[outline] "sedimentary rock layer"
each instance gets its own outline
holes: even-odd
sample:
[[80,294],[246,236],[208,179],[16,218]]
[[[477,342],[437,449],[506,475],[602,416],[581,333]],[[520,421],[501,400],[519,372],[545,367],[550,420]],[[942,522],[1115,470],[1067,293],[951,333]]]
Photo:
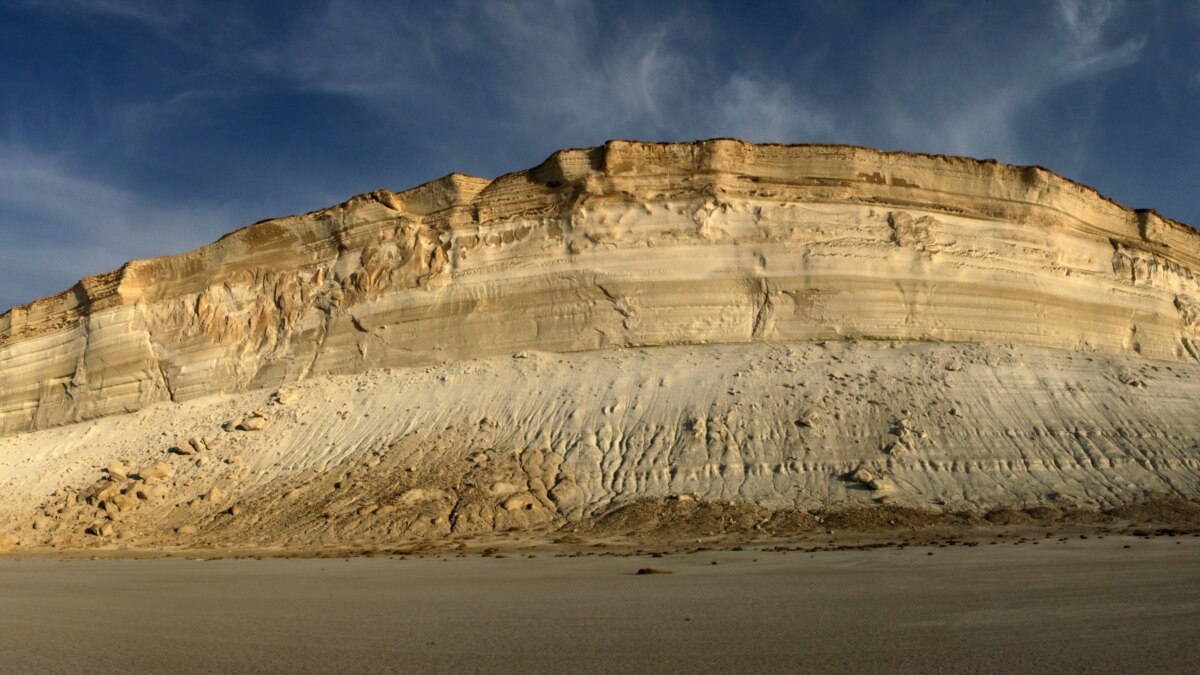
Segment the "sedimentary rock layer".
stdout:
[[373,192],[321,211],[254,224],[192,253],[129,263],[115,272],[85,279],[68,292],[14,309],[0,318],[0,435],[140,409],[151,403],[293,383],[314,376],[484,357],[529,349],[564,353],[612,347],[803,340],[881,340],[1007,343],[1185,362],[1200,357],[1200,235],[1151,212],[1130,210],[1047,170],[961,158],[893,153],[843,146],[775,146],[718,140],[676,145],[613,141],[600,148],[560,151],[538,167],[489,181],[455,174],[405,192]]

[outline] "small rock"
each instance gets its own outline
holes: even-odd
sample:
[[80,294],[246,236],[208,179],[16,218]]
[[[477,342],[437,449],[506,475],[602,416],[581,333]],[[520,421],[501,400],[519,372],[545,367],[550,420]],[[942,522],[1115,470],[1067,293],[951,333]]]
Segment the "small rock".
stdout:
[[357,516],[365,516],[377,512],[379,508],[378,505],[367,505],[362,507],[357,510]]
[[505,482],[496,482],[489,488],[489,492],[496,497],[502,497],[507,496],[519,491],[521,489],[511,483]]
[[117,495],[120,495],[122,491],[120,485],[116,483],[110,483],[95,494],[94,502],[101,502],[106,501]]
[[294,402],[298,396],[293,390],[282,388],[275,392],[272,398],[273,402],[283,405],[288,405]]
[[204,495],[203,499],[211,503],[219,501],[224,497],[223,493],[219,487],[215,486],[210,489],[210,491]]
[[234,455],[224,460],[226,464],[232,465],[239,464],[244,462],[244,457],[240,455]]
[[268,423],[267,417],[257,414],[244,420],[235,427],[242,431],[256,431],[264,429]]
[[123,494],[119,494],[111,497],[105,504],[111,504],[116,508],[118,512],[124,512],[133,510],[138,507],[138,502],[137,498],[131,495]]
[[238,417],[230,420],[226,422],[222,425],[222,429],[227,432],[231,432],[237,429],[243,422],[243,418]]
[[148,500],[151,496],[151,491],[144,481],[136,481],[127,489],[126,494],[131,495],[137,499]]
[[874,480],[875,476],[870,470],[865,467],[859,467],[849,476],[850,480],[862,484],[867,484]]
[[867,485],[871,490],[883,492],[884,491],[889,491],[891,487],[890,483],[885,479],[881,478],[875,478],[867,483]]
[[227,510],[227,512],[230,516],[237,517],[243,513],[243,509],[238,505],[234,505]]
[[638,569],[636,573],[638,575],[655,575],[670,574],[673,572],[670,571],[654,568],[647,567]]
[[110,463],[106,469],[109,476],[119,480],[125,480],[128,476],[128,471],[124,465],[118,462]]
[[198,530],[197,526],[191,525],[185,525],[180,527],[175,530],[177,534],[184,535],[188,535],[195,534]]
[[146,466],[138,470],[137,474],[139,478],[147,481],[156,480],[161,480],[172,477],[175,472],[174,468],[170,465],[160,461]]
[[506,500],[503,504],[503,508],[508,511],[529,510],[533,510],[538,507],[538,502],[531,494],[526,493],[514,496]]

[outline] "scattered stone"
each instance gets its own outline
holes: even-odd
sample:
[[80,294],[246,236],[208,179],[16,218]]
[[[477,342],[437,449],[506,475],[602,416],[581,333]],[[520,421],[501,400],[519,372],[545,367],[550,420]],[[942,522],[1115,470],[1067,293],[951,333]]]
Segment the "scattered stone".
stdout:
[[197,533],[198,529],[195,525],[185,525],[180,527],[175,530],[177,534],[184,535],[189,535]]
[[143,480],[148,482],[166,479],[172,477],[176,470],[170,465],[160,461],[141,468],[137,472],[137,476]]
[[203,500],[213,503],[220,501],[224,495],[218,486],[214,486],[204,495]]
[[236,430],[243,422],[243,418],[237,417],[226,422],[222,425],[222,429],[227,432],[232,432]]
[[125,512],[133,510],[139,505],[137,498],[131,495],[123,494],[117,494],[106,500],[105,504],[110,504],[115,508],[117,512]]
[[244,431],[256,431],[264,429],[268,423],[268,417],[257,413],[256,414],[242,421],[235,427],[239,430]]
[[119,462],[112,462],[105,470],[109,476],[118,480],[125,480],[128,476],[128,471],[124,465]]
[[867,486],[873,491],[881,493],[889,492],[893,490],[893,485],[886,478],[875,478],[867,483]]
[[656,568],[646,567],[637,570],[636,575],[652,575],[673,574],[669,571]]
[[125,493],[131,495],[137,499],[148,500],[151,496],[151,489],[142,481],[136,481],[129,486]]
[[861,466],[849,475],[849,479],[854,482],[861,484],[868,484],[875,479],[875,475],[870,470]]
[[230,457],[229,457],[224,460],[226,464],[233,465],[239,464],[244,462],[244,457],[240,455],[235,455]]
[[93,504],[110,500],[112,497],[122,494],[121,486],[117,483],[110,483],[95,493],[94,498],[90,500]]
[[280,405],[288,405],[295,402],[299,395],[291,389],[281,388],[274,393],[272,397],[272,401]]
[[804,412],[795,422],[795,425],[802,428],[814,428],[820,426],[824,418],[824,414],[820,410],[812,409]]

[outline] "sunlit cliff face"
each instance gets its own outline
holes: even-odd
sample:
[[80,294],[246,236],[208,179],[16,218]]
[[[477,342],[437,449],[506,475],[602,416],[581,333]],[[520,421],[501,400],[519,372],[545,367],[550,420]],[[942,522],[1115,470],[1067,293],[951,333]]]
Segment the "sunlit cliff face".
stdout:
[[525,350],[575,352],[616,347],[823,340],[872,340],[1003,343],[1181,361],[1200,359],[1200,235],[1180,224],[1126,208],[1048,171],[961,158],[893,153],[843,146],[775,146],[718,140],[674,145],[613,141],[600,148],[559,151],[540,166],[489,181],[455,174],[404,192],[375,192],[314,213],[257,223],[189,254],[132,262],[112,273],[86,279],[69,291],[0,316],[0,434],[140,409],[151,403],[293,383],[309,377],[485,357]]

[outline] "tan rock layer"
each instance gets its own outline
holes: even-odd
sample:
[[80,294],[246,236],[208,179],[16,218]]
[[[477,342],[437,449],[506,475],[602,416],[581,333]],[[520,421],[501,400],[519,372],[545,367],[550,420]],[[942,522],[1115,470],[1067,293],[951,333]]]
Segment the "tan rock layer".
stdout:
[[613,141],[600,148],[560,151],[536,168],[488,181],[455,174],[405,192],[377,191],[318,212],[257,223],[189,254],[131,262],[114,272],[84,279],[71,290],[0,315],[0,435],[138,409],[150,403],[285,384],[316,374],[353,373],[380,366],[415,365],[528,350],[574,351],[623,346],[819,339],[864,339],[1007,342],[1085,351],[1134,352],[1162,361],[1200,358],[1200,235],[1149,211],[1133,211],[1044,169],[961,158],[893,153],[846,146],[774,146],[715,140],[675,145]]

